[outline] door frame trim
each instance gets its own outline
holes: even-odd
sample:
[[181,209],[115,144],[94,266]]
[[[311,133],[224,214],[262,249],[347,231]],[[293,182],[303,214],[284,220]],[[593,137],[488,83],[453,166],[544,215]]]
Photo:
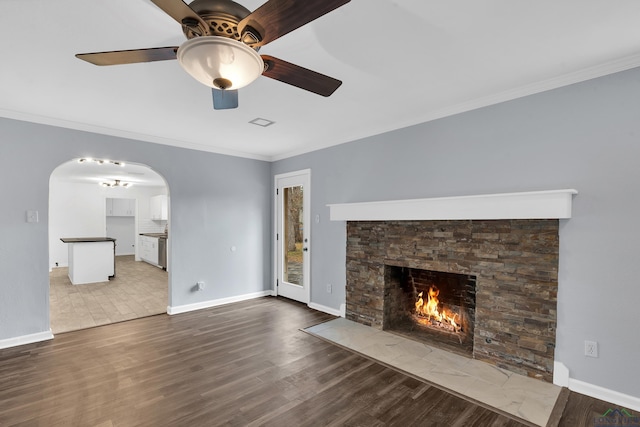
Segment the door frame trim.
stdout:
[[[311,305],[311,288],[312,284],[311,277],[311,255],[312,253],[311,246],[312,241],[311,234],[311,170],[310,168],[274,175],[274,185],[272,190],[278,190],[278,180],[300,175],[305,175],[308,177],[309,187],[304,189],[304,194],[308,201],[308,207],[304,213],[309,242],[309,262],[304,265],[303,269],[303,273],[308,279],[309,286],[307,286],[306,293],[307,305]],[[278,296],[278,288],[276,285],[278,278],[278,265],[279,255],[278,240],[274,238],[278,231],[278,211],[279,207],[278,200],[279,196],[277,191],[273,191],[274,208],[273,213],[273,232],[272,236],[273,246],[273,271],[272,296]]]

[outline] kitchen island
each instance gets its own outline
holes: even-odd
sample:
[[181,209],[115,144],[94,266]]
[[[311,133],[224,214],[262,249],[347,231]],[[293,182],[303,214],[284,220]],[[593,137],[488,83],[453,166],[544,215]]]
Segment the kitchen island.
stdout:
[[68,245],[68,274],[70,281],[74,285],[101,282],[105,282],[115,276],[115,251],[116,239],[108,237],[86,237],[84,238],[61,238],[60,240]]

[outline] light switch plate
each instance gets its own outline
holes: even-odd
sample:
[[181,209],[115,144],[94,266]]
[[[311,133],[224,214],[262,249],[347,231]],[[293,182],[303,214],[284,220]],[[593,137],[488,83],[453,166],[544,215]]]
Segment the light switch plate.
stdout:
[[26,214],[26,219],[28,223],[35,223],[39,222],[38,215],[38,211],[30,210],[28,210]]

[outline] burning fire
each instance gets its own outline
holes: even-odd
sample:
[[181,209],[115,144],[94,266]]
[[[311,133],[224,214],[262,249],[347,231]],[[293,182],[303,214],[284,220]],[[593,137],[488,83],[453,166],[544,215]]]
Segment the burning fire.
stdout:
[[457,322],[458,314],[449,312],[448,310],[440,310],[438,296],[440,291],[436,287],[432,286],[428,289],[427,301],[425,302],[423,298],[423,292],[419,292],[417,301],[415,304],[415,314],[418,316],[420,323],[428,325],[436,325],[455,332],[461,332],[461,326]]

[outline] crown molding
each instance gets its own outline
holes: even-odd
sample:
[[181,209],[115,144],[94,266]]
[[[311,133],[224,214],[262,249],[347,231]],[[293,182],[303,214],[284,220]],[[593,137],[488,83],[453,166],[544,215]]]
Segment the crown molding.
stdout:
[[366,133],[356,133],[340,140],[300,149],[277,155],[271,156],[269,160],[276,161],[316,151],[349,142],[443,118],[524,97],[571,85],[640,67],[640,54],[634,54],[589,67],[566,73],[547,79],[541,80],[500,92],[449,106],[440,109],[427,111],[423,114],[414,117],[403,122],[399,122],[392,126],[374,126],[368,127]]

